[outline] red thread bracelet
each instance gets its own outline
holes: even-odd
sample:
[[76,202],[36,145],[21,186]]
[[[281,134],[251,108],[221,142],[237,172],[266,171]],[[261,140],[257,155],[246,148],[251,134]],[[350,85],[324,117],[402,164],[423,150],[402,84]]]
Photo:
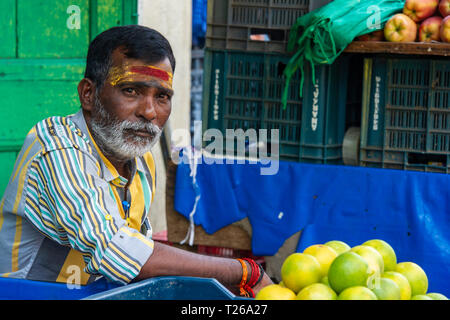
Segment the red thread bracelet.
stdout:
[[243,271],[243,273],[241,281],[239,285],[240,291],[240,295],[248,297],[248,293],[244,288],[247,281],[247,277],[248,273],[247,267],[245,263],[242,259],[237,259],[241,264]]
[[[259,283],[262,279],[264,271],[261,265],[257,263],[252,259],[246,258],[241,259],[237,259],[241,264],[243,268],[243,276],[241,281],[239,285],[240,290],[240,294],[243,296],[255,298],[255,295],[252,289],[255,285]],[[248,262],[251,268],[250,280],[247,278],[248,272],[247,267],[244,261]]]
[[246,285],[247,292],[250,292],[253,298],[255,296],[253,291],[252,289],[255,285],[257,280],[258,280],[260,272],[259,268],[254,260],[246,258],[244,260],[248,262],[251,266],[251,276]]

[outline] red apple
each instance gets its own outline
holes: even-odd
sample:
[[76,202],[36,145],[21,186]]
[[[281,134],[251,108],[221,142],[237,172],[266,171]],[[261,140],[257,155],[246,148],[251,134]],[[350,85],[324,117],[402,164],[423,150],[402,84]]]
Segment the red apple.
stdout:
[[439,4],[439,0],[406,0],[403,10],[403,13],[410,17],[413,21],[417,22],[421,21],[429,17],[433,16]]
[[441,41],[445,42],[450,43],[450,15],[443,19],[442,24],[441,22],[440,35]]
[[440,41],[440,29],[442,22],[442,18],[438,16],[434,16],[424,20],[421,24],[419,28],[418,35],[419,33],[418,40],[418,41],[423,42]]
[[439,4],[439,11],[443,17],[450,15],[450,0],[441,0]]
[[360,36],[356,39],[359,41],[383,41],[384,39],[384,30],[376,30],[376,31]]
[[417,27],[415,22],[410,18],[407,15],[399,13],[391,17],[387,22],[384,29],[384,34],[387,41],[396,42],[414,42],[416,38],[417,32]]

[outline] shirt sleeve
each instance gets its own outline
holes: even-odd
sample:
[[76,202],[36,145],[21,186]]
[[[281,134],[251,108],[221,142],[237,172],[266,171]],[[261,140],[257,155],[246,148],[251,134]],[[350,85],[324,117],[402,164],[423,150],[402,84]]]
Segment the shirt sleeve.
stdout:
[[138,275],[143,265],[153,252],[153,241],[143,235],[137,230],[128,227],[125,220],[121,217],[116,203],[109,191],[109,184],[99,176],[99,169],[93,157],[75,148],[65,148],[48,152],[36,158],[31,165],[27,187],[27,201],[25,207],[25,214],[29,219],[41,232],[63,245],[69,245],[83,254],[86,264],[85,272],[92,274],[103,275],[115,282],[128,283]]

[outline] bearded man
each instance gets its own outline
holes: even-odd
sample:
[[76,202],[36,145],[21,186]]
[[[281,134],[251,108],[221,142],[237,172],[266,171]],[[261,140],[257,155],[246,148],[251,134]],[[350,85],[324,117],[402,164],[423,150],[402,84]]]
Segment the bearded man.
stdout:
[[158,140],[171,112],[173,91],[172,84],[175,61],[170,44],[158,31],[141,26],[113,27],[97,36],[89,46],[85,76],[77,86],[82,109],[75,114],[64,117],[56,116],[40,121],[28,133],[0,205],[0,275],[6,277],[66,283],[77,267],[80,273],[79,283],[84,286],[99,277],[124,284],[151,277],[170,275],[209,277],[215,278],[226,286],[240,288],[243,294],[251,290],[253,294],[272,282],[261,268],[257,268],[252,260],[232,259],[195,254],[151,240],[151,227],[147,219],[155,193],[155,164],[150,150]]

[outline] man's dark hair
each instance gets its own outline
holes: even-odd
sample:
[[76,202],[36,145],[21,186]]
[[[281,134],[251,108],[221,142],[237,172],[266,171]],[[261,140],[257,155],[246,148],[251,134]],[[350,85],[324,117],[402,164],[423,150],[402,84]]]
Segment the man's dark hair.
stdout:
[[90,43],[88,51],[85,74],[85,78],[89,78],[96,84],[97,90],[101,88],[107,76],[112,63],[111,58],[113,51],[118,48],[123,48],[125,56],[129,58],[138,59],[150,64],[160,62],[167,57],[169,60],[173,71],[175,71],[175,58],[168,40],[156,30],[144,26],[136,25],[129,25],[125,26],[120,26],[111,28],[101,33]]

